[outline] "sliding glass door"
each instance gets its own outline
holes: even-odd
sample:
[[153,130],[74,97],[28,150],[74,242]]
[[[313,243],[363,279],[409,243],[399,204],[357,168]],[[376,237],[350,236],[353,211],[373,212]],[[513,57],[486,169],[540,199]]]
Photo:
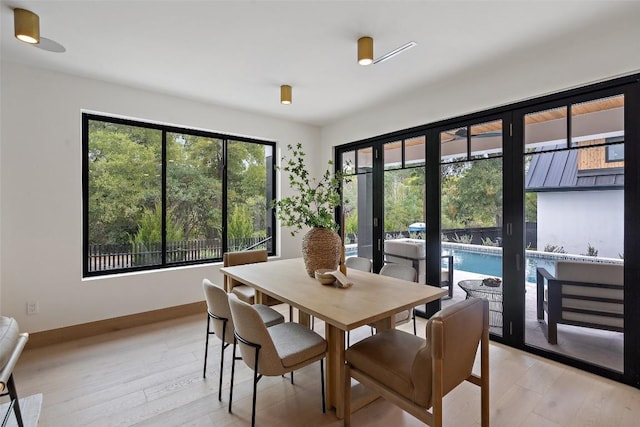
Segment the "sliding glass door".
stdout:
[[525,285],[526,289],[524,338],[527,345],[620,372],[624,370],[624,267],[625,205],[624,200],[625,178],[625,95],[614,93],[543,108],[529,109],[518,113],[524,129],[523,149],[525,240]]
[[[336,149],[343,162],[350,158],[354,164],[351,170],[358,184],[345,184],[345,220],[347,231],[357,235],[358,253],[372,258],[375,272],[386,262],[405,260],[416,264],[421,282],[451,289],[451,295],[426,308],[425,315],[469,297],[487,298],[490,303],[490,332],[494,340],[640,387],[640,312],[634,308],[640,297],[640,148],[640,75],[499,108],[354,143]],[[353,215],[357,211],[357,234]]]
[[501,118],[474,124],[467,124],[439,131],[440,151],[440,163],[441,241],[442,259],[441,282],[453,280],[452,297],[442,302],[444,306],[469,297],[487,298],[490,302],[490,326],[492,334],[502,335],[503,321],[503,270],[502,266],[503,192],[503,126]]

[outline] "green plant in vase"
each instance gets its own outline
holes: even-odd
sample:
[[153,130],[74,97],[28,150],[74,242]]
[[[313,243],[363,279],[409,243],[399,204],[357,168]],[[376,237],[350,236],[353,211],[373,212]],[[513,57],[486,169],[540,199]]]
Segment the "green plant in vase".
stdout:
[[303,238],[302,251],[306,269],[310,277],[314,277],[315,270],[324,268],[329,269],[336,269],[339,263],[342,244],[340,236],[336,233],[338,225],[335,219],[335,210],[341,203],[341,195],[340,191],[343,178],[342,172],[332,173],[334,161],[328,160],[328,167],[319,179],[310,177],[309,169],[305,163],[305,154],[300,143],[295,146],[287,145],[289,155],[283,157],[282,167],[277,168],[288,175],[288,186],[297,193],[273,202],[277,217],[281,220],[283,225],[292,228],[291,236],[305,228],[310,228]]

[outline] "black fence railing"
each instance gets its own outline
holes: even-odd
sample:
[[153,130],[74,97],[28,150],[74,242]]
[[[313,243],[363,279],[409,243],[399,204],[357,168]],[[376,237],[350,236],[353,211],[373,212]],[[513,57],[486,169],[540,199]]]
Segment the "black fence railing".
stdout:
[[[88,249],[88,272],[94,272],[118,269],[123,269],[144,266],[158,265],[162,264],[162,242],[146,242],[144,243],[105,244],[90,244]],[[222,239],[204,239],[202,240],[167,241],[166,258],[167,263],[179,263],[222,258]],[[228,246],[228,251],[241,251],[251,247],[255,249],[262,248],[270,249],[270,240],[263,237],[252,237],[248,238],[229,239]]]

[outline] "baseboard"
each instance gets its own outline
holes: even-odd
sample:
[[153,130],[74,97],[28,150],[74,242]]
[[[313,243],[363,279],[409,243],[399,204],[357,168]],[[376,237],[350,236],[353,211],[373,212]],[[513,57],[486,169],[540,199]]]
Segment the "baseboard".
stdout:
[[33,333],[29,333],[29,341],[27,342],[26,349],[37,348],[59,343],[88,337],[129,328],[187,316],[195,314],[205,314],[207,309],[204,301],[192,303],[124,316],[55,329]]

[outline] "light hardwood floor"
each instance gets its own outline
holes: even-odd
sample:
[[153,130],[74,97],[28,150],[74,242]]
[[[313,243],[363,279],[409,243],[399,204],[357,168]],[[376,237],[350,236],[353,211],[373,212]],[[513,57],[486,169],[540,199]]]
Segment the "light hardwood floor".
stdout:
[[[227,412],[230,364],[226,362],[222,402],[217,401],[217,391],[220,342],[215,336],[211,339],[207,379],[202,378],[205,331],[205,313],[26,351],[22,355],[14,374],[20,397],[43,392],[43,405],[39,426],[227,426],[232,427],[249,425],[251,413],[251,371],[241,362],[237,362],[233,415]],[[623,385],[492,342],[490,352],[491,390],[491,426],[638,426],[640,418],[640,390]],[[265,377],[258,383],[257,426],[342,426],[332,411],[322,414],[320,395],[319,367],[317,363],[296,372],[294,386],[283,377]],[[479,426],[480,408],[479,388],[467,383],[450,393],[444,400],[445,426]],[[353,425],[395,427],[423,425],[384,400],[379,399],[352,415]],[[369,328],[360,328],[351,334],[352,342],[369,335]],[[418,333],[424,336],[425,319],[418,319]],[[324,324],[317,320],[315,330],[324,333]],[[412,330],[411,324],[405,324],[402,329]],[[231,351],[229,347],[226,360],[230,361]],[[287,312],[286,306],[279,306],[283,313]]]

